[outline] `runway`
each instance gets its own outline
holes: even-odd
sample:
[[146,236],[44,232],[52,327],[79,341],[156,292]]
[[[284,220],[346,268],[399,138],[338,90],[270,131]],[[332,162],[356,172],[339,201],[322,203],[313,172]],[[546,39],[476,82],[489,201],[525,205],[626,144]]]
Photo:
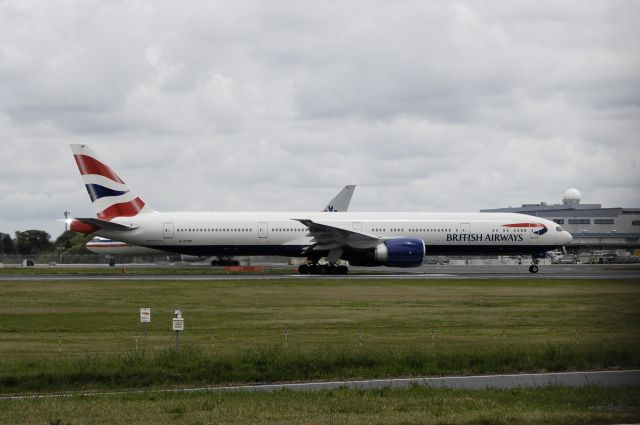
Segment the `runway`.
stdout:
[[640,370],[568,372],[550,373],[461,376],[430,377],[332,381],[318,382],[245,385],[198,387],[170,389],[106,391],[100,392],[77,392],[35,395],[0,396],[0,400],[18,400],[48,398],[56,398],[78,396],[98,396],[132,394],[160,393],[219,392],[273,392],[285,390],[294,391],[313,391],[332,390],[342,388],[362,390],[389,388],[407,388],[413,386],[475,390],[494,389],[537,388],[551,386],[581,387],[590,385],[607,387],[618,386],[640,386]]
[[[135,270],[136,266],[121,266],[115,268],[125,270],[120,274],[66,274],[57,272],[49,274],[41,272],[37,274],[0,274],[0,281],[38,281],[71,280],[75,281],[86,280],[155,280],[175,281],[248,280],[278,280],[287,279],[305,281],[320,279],[346,280],[399,279],[427,280],[432,279],[458,280],[473,279],[507,280],[520,279],[573,279],[604,280],[623,279],[640,281],[640,263],[630,265],[541,265],[538,274],[529,273],[527,265],[426,265],[411,269],[351,267],[348,275],[301,275],[294,271],[293,266],[283,265],[272,265],[273,273],[245,273],[225,272],[219,269],[212,270],[212,274],[181,274],[170,267],[164,266],[158,269],[166,269],[166,273],[152,274],[141,274],[127,273]],[[192,266],[200,271],[207,266]]]
[[[640,280],[640,264],[624,265],[601,265],[583,264],[557,265],[540,265],[539,273],[533,274],[528,271],[528,265],[424,265],[418,268],[408,269],[378,268],[377,270],[383,270],[386,276],[395,276],[407,278],[463,279],[528,279],[532,278],[541,279],[636,279]],[[367,272],[367,268],[351,268],[353,273]]]

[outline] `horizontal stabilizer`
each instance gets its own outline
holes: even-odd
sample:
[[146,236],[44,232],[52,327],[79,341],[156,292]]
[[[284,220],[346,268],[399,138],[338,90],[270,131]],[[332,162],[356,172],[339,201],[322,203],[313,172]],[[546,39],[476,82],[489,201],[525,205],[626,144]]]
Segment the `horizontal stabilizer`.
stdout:
[[70,226],[70,230],[79,232],[80,233],[92,233],[101,229],[116,231],[129,231],[139,228],[136,226],[128,226],[116,223],[95,218],[74,218]]

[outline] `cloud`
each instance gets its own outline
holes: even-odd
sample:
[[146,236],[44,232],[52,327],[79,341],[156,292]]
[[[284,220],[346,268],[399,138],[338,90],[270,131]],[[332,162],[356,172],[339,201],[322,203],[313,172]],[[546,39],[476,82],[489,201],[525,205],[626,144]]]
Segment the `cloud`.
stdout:
[[297,1],[169,2],[35,1],[0,1],[0,128],[3,164],[0,172],[0,231],[13,231],[29,223],[55,234],[60,226],[51,220],[69,209],[76,215],[93,214],[66,144],[88,143],[157,210],[318,210],[345,184],[359,184],[351,206],[359,210],[475,210],[544,200],[557,203],[566,187],[578,186],[589,202],[636,207],[640,204],[640,113],[640,49],[636,21],[640,8],[634,1],[561,2],[427,2]]

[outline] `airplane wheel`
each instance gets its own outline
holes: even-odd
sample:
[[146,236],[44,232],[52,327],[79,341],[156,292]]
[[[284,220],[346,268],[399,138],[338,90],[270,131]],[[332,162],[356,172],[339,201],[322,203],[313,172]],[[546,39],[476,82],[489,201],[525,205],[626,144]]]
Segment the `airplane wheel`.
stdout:
[[303,264],[298,267],[298,272],[301,274],[308,274],[309,272],[309,267],[307,264]]
[[113,267],[117,264],[116,263],[114,259],[110,259],[108,263],[109,265],[109,266]]
[[330,270],[329,266],[325,265],[320,265],[319,268],[318,273],[322,275],[330,274]]
[[309,274],[318,274],[319,272],[319,266],[314,264],[308,266],[308,270]]
[[534,273],[534,274],[538,272],[539,269],[537,265],[531,265],[529,268],[530,273]]
[[336,270],[337,274],[344,275],[345,275],[348,273],[348,269],[347,266],[341,265],[339,266],[338,266]]

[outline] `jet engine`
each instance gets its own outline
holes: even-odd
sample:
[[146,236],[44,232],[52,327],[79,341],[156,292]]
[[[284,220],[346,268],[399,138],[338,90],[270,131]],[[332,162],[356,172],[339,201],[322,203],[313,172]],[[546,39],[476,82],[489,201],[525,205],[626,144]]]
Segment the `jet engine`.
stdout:
[[363,251],[354,251],[342,256],[347,260],[352,266],[374,266],[403,267],[417,267],[422,265],[425,257],[425,246],[423,240],[410,238],[388,239],[371,250]]

